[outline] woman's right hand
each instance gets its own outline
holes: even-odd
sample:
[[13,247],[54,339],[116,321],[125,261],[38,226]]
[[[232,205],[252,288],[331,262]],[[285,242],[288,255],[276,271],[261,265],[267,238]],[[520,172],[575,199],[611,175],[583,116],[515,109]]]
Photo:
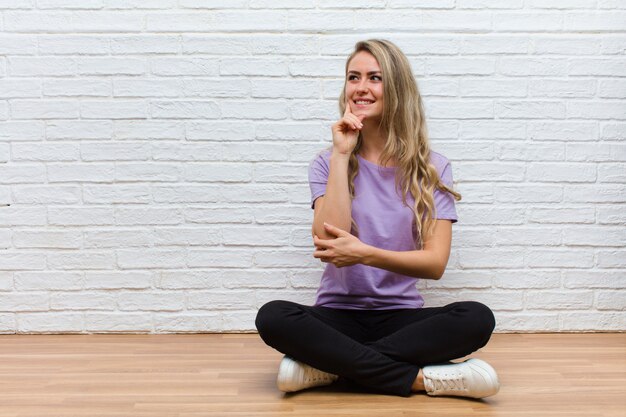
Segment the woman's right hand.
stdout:
[[362,122],[366,115],[355,116],[351,111],[350,104],[347,99],[344,113],[341,119],[332,125],[333,145],[333,151],[343,155],[350,155],[352,151],[356,146],[359,133],[363,126]]

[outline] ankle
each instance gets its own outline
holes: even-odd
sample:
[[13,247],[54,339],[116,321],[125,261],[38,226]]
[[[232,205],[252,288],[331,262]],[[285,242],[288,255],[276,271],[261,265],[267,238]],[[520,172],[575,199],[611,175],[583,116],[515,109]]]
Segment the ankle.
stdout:
[[411,390],[413,392],[425,391],[424,381],[422,369],[419,369],[418,373],[412,385]]

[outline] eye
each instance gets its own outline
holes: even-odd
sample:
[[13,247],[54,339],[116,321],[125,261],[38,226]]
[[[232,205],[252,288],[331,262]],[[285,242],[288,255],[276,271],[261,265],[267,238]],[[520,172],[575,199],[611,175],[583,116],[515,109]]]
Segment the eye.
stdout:
[[370,78],[373,80],[378,81],[382,81],[382,77],[378,75],[375,75]]
[[347,79],[350,80],[354,80],[358,78],[356,75],[352,74],[348,75]]

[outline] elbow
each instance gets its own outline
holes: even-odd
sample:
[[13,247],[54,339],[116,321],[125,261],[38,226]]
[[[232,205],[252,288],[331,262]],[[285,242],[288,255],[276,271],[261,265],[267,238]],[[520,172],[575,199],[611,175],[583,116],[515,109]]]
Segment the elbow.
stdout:
[[445,272],[446,267],[448,263],[438,263],[432,267],[428,274],[428,279],[434,280],[438,280],[442,278]]

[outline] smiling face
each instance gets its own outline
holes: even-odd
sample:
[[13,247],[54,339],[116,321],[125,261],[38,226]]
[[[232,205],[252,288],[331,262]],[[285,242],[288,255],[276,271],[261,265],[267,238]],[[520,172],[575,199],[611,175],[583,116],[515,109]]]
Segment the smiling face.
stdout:
[[363,115],[367,116],[365,120],[380,120],[383,113],[383,85],[381,68],[375,57],[367,51],[360,51],[349,61],[346,77],[345,97],[350,103],[352,113],[358,116]]

